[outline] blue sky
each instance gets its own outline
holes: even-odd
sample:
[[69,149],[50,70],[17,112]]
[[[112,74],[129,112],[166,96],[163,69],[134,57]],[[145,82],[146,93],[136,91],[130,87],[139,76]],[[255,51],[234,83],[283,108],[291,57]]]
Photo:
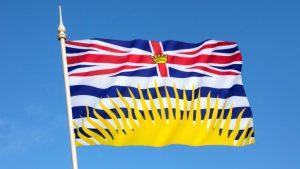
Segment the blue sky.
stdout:
[[42,1],[38,0],[18,1],[1,1],[0,10],[1,63],[0,100],[1,107],[0,114],[0,168],[7,169],[50,169],[71,168],[71,161],[62,67],[59,43],[57,39],[58,13],[58,5],[62,3],[64,21],[68,34],[68,39],[81,39],[97,37],[127,40],[138,38],[160,40],[172,39],[190,42],[198,42],[207,39],[213,39],[237,42],[242,53],[244,62],[243,67],[243,82],[253,111],[255,128],[256,144],[241,148],[214,146],[205,147],[169,146],[162,148],[140,147],[123,147],[119,148],[104,146],[81,147],[77,149],[78,155],[79,169],[110,168],[145,168],[204,168],[208,169],[221,168],[296,168],[300,166],[299,158],[300,144],[300,113],[299,109],[300,81],[300,45],[299,41],[300,33],[300,1],[264,1],[254,0],[246,2],[228,0],[220,2],[213,1],[191,0],[178,1],[172,0],[153,0],[149,1],[135,0],[118,0],[103,1],[91,0],[81,1],[77,0],[69,1]]

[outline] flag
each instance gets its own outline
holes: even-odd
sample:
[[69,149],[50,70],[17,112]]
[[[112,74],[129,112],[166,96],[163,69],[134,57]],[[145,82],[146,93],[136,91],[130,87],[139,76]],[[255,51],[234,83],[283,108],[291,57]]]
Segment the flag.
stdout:
[[69,78],[75,142],[77,146],[92,145],[104,145],[121,146],[138,145],[159,147],[172,144],[180,144],[193,146],[216,145],[241,146],[255,143],[252,114],[251,109],[243,87],[241,74],[242,66],[242,58],[237,43],[213,40],[207,40],[200,43],[188,43],[170,40],[165,41],[137,40],[127,41],[104,39],[88,39],[86,40],[66,41],[66,47]]

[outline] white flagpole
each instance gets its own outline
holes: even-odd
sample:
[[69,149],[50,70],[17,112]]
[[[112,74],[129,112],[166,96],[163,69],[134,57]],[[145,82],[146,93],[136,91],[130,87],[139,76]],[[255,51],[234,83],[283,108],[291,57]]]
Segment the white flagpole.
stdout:
[[61,44],[61,48],[63,67],[64,74],[65,90],[67,106],[68,117],[69,127],[69,133],[71,145],[72,161],[72,163],[73,169],[78,169],[77,158],[76,148],[75,141],[75,137],[73,125],[73,121],[71,104],[70,95],[70,90],[69,86],[68,73],[67,67],[66,50],[65,43],[66,37],[66,33],[65,35],[66,30],[63,24],[62,18],[61,7],[62,6],[59,6],[60,22],[58,28],[58,38]]

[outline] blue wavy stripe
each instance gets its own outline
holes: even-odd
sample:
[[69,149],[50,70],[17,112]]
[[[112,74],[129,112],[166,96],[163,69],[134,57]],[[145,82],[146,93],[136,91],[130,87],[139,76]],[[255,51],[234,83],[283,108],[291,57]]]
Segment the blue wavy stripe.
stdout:
[[[130,94],[128,89],[130,89],[136,98],[139,99],[140,97],[138,90],[139,89],[134,87],[120,86],[112,86],[108,88],[104,89],[102,89],[90,86],[82,85],[77,85],[75,86],[70,86],[71,94],[71,96],[86,95],[94,96],[100,98],[114,97],[118,97],[117,90],[121,93],[123,97],[130,97]],[[241,85],[236,84],[230,88],[221,89],[217,88],[203,87],[197,88],[196,87],[194,97],[198,96],[199,90],[200,88],[200,95],[205,97],[210,93],[213,98],[219,97],[220,98],[227,98],[233,96],[246,96],[243,86]],[[170,97],[175,98],[175,93],[173,87],[167,86],[167,88]],[[166,97],[166,93],[165,88],[164,86],[159,86],[158,89],[162,97]],[[157,98],[157,94],[155,88],[149,88],[152,98]],[[188,100],[192,100],[192,90],[186,90],[186,95]],[[149,99],[147,91],[147,89],[141,89],[145,99]],[[183,94],[183,90],[181,89],[177,89],[180,98],[182,98]]]
[[68,68],[68,72],[72,71],[76,69],[88,67],[97,66],[95,65],[77,65],[75,66],[69,66]]
[[236,46],[237,47],[226,49],[215,50],[212,52],[225,53],[233,53],[239,51],[239,48]]
[[123,76],[128,76],[132,77],[136,76],[141,77],[149,77],[158,76],[156,68],[154,67],[155,68],[142,69],[130,71],[122,72],[112,76],[110,77]]
[[[232,109],[232,119],[236,119],[241,111],[245,108],[245,112],[243,113],[242,118],[247,118],[252,117],[252,112],[250,107],[236,107]],[[73,117],[73,119],[77,119],[83,117],[87,117],[86,108],[85,106],[79,106],[77,107],[72,107]],[[106,119],[110,119],[110,117],[104,110],[96,109],[97,113]],[[93,113],[94,108],[90,107],[86,107],[88,108],[90,113],[90,117],[95,118],[96,118]],[[201,109],[201,117],[203,121],[203,119],[206,113],[206,109]],[[120,118],[119,114],[116,109],[109,109],[119,118]],[[126,108],[121,108],[121,109],[124,113],[127,119],[128,117],[128,112]],[[224,114],[224,118],[226,118],[228,114],[229,110],[230,109],[225,109]],[[168,108],[165,108],[166,116],[168,119]],[[218,117],[219,118],[221,113],[221,109],[219,109],[217,118]],[[213,108],[211,108],[210,113],[210,118],[211,118],[213,110]],[[151,109],[149,111],[152,118],[153,118]],[[141,113],[144,118],[144,112],[140,110]],[[181,111],[181,116],[182,118],[183,111]],[[159,114],[161,112],[159,108],[158,110]],[[194,110],[194,118],[195,116],[196,110],[195,112]],[[132,112],[134,112],[134,110],[132,107]],[[173,112],[175,112],[175,108],[174,107]],[[135,118],[137,117],[133,116],[134,119],[137,119]]]
[[242,70],[242,64],[231,64],[233,65],[225,66],[211,66],[213,67],[224,70],[228,70],[231,69],[241,72]]
[[[236,140],[238,140],[241,136],[244,130],[239,130],[239,131],[235,139]],[[85,133],[81,127],[79,129],[80,133],[84,135],[89,138],[92,137],[90,136],[86,133]],[[99,130],[95,129],[89,129],[91,130],[96,133],[97,133],[103,137],[104,138],[105,138],[104,136]],[[77,133],[77,129],[75,129],[74,128],[75,136],[77,139],[80,138]],[[250,127],[247,132],[246,134],[246,138],[248,136],[250,132],[253,127]],[[108,129],[105,130],[112,136]],[[253,137],[254,137],[254,133],[250,136]],[[233,132],[231,131],[233,130],[229,130],[229,133]],[[222,130],[221,128],[220,133]],[[173,131],[176,132],[176,131],[177,130]]]
[[170,77],[182,78],[193,77],[210,77],[207,75],[195,72],[186,72],[179,70],[169,67],[169,73]]
[[95,51],[96,50],[90,49],[82,49],[70,47],[66,47],[66,53],[68,54],[79,53],[91,51]]

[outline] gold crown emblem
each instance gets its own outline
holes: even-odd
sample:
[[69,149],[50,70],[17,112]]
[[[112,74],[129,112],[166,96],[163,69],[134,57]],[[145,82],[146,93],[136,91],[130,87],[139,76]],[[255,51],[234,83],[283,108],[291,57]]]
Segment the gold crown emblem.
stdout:
[[152,57],[155,63],[167,63],[167,54],[156,54],[153,56]]

